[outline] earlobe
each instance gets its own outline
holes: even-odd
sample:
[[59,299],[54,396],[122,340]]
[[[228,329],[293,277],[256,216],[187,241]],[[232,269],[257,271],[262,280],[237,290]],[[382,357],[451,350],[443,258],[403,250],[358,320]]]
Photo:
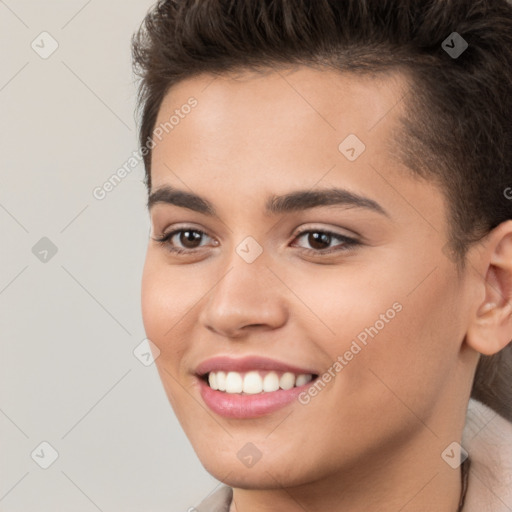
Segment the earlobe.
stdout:
[[[476,312],[471,320],[466,337],[466,343],[479,353],[486,355],[492,355],[503,349],[512,339],[512,221],[509,220],[501,224],[488,234],[485,246],[485,250],[477,255],[480,259],[478,268],[485,268],[485,279],[479,278],[481,282],[477,286],[483,287],[484,299],[476,308]],[[476,294],[481,297],[483,293]]]

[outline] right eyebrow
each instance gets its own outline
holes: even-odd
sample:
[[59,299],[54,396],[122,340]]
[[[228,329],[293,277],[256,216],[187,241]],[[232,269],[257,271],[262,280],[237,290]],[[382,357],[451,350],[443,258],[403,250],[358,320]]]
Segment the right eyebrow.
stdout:
[[179,207],[187,208],[200,213],[210,216],[216,216],[216,212],[212,204],[205,199],[194,193],[179,190],[169,185],[165,185],[157,189],[149,195],[147,203],[148,210],[150,210],[155,204],[160,203],[172,204]]

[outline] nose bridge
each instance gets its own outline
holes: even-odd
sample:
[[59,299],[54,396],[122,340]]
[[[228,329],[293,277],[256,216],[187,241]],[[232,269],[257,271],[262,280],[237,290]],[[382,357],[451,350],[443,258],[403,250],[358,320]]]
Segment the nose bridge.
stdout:
[[235,249],[230,258],[226,259],[225,271],[211,290],[200,314],[200,320],[203,325],[227,336],[232,336],[245,326],[264,325],[275,328],[285,321],[285,307],[282,294],[267,266],[269,260],[262,251],[259,255],[255,252],[257,248],[252,240],[243,240]]

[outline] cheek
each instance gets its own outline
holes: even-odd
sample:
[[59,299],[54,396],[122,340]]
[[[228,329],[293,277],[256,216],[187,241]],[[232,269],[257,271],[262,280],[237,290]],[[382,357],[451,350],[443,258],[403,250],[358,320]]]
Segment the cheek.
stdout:
[[301,330],[328,355],[331,362],[351,348],[352,341],[357,340],[363,349],[369,346],[372,340],[385,337],[391,326],[402,321],[404,299],[395,287],[389,286],[389,278],[385,278],[379,270],[362,272],[347,265],[345,268],[322,269],[314,275],[310,273],[288,277],[294,284],[294,290],[299,297],[304,297],[304,308],[299,302],[294,310],[293,321],[301,323]]
[[316,317],[307,314],[301,318],[302,328],[325,356],[326,368],[336,375],[329,385],[334,392],[333,399],[345,403],[350,396],[368,411],[385,409],[387,402],[400,399],[419,404],[427,414],[450,377],[450,369],[455,366],[460,344],[458,339],[463,333],[463,322],[456,292],[456,285],[450,275],[441,275],[441,270],[417,287],[424,277],[422,268],[405,276],[398,268],[394,274],[389,271],[369,273],[361,278],[361,273],[340,272],[313,280],[310,276],[297,282],[297,294],[308,298],[307,305]]
[[142,317],[145,331],[148,338],[157,345],[160,350],[164,348],[161,343],[166,331],[169,327],[166,321],[166,315],[167,303],[164,291],[165,287],[160,279],[158,279],[158,271],[151,262],[151,258],[148,254],[144,267],[141,285],[141,303]]
[[[187,312],[191,309],[189,302],[195,302],[198,298],[187,287],[183,287],[179,276],[160,260],[159,255],[148,250],[142,276],[141,289],[141,302],[143,322],[146,335],[158,348],[160,353],[154,361],[168,399],[177,416],[183,421],[179,414],[183,408],[183,404],[190,405],[190,396],[179,383],[183,378],[183,373],[187,371],[183,364],[184,355],[189,344],[187,333],[183,334],[186,327]],[[190,296],[190,301],[186,298]]]
[[144,328],[147,336],[160,350],[160,354],[156,364],[166,363],[165,364],[180,362],[177,357],[184,347],[185,340],[179,341],[184,338],[179,336],[180,324],[192,307],[197,298],[189,288],[182,285],[175,272],[170,272],[166,266],[160,262],[158,256],[148,251],[143,272],[141,286],[141,308]]
[[[443,280],[439,276],[408,294],[387,298],[397,300],[402,306],[402,310],[391,320],[373,337],[368,337],[367,345],[358,356],[361,363],[361,372],[354,371],[353,379],[347,379],[347,387],[358,392],[361,399],[366,395],[369,403],[378,396],[382,399],[382,393],[391,402],[402,401],[414,410],[419,417],[428,417],[435,408],[435,404],[449,384],[452,371],[456,365],[463,329],[456,297],[447,275]],[[378,408],[386,403],[382,400],[381,405],[375,401],[371,406]],[[374,315],[383,312],[372,309]],[[368,321],[373,322],[373,318],[368,317]]]

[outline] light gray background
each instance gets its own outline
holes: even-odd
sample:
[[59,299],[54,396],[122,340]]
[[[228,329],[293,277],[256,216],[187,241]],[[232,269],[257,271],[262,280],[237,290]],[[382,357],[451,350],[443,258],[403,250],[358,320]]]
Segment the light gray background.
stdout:
[[[91,0],[0,0],[0,152],[0,257],[0,512],[186,511],[216,488],[217,482],[203,469],[173,414],[154,365],[146,366],[132,353],[145,337],[140,309],[140,282],[149,230],[143,167],[141,163],[103,200],[94,199],[93,190],[107,180],[138,150],[135,117],[136,82],[131,69],[130,39],[153,1]],[[58,49],[45,60],[31,48],[32,41],[48,50],[50,41],[37,38],[45,30],[58,42]],[[35,256],[32,248],[45,236],[57,247],[57,254]],[[59,453],[56,461],[45,470],[36,463],[51,455],[41,442],[46,441]]]

